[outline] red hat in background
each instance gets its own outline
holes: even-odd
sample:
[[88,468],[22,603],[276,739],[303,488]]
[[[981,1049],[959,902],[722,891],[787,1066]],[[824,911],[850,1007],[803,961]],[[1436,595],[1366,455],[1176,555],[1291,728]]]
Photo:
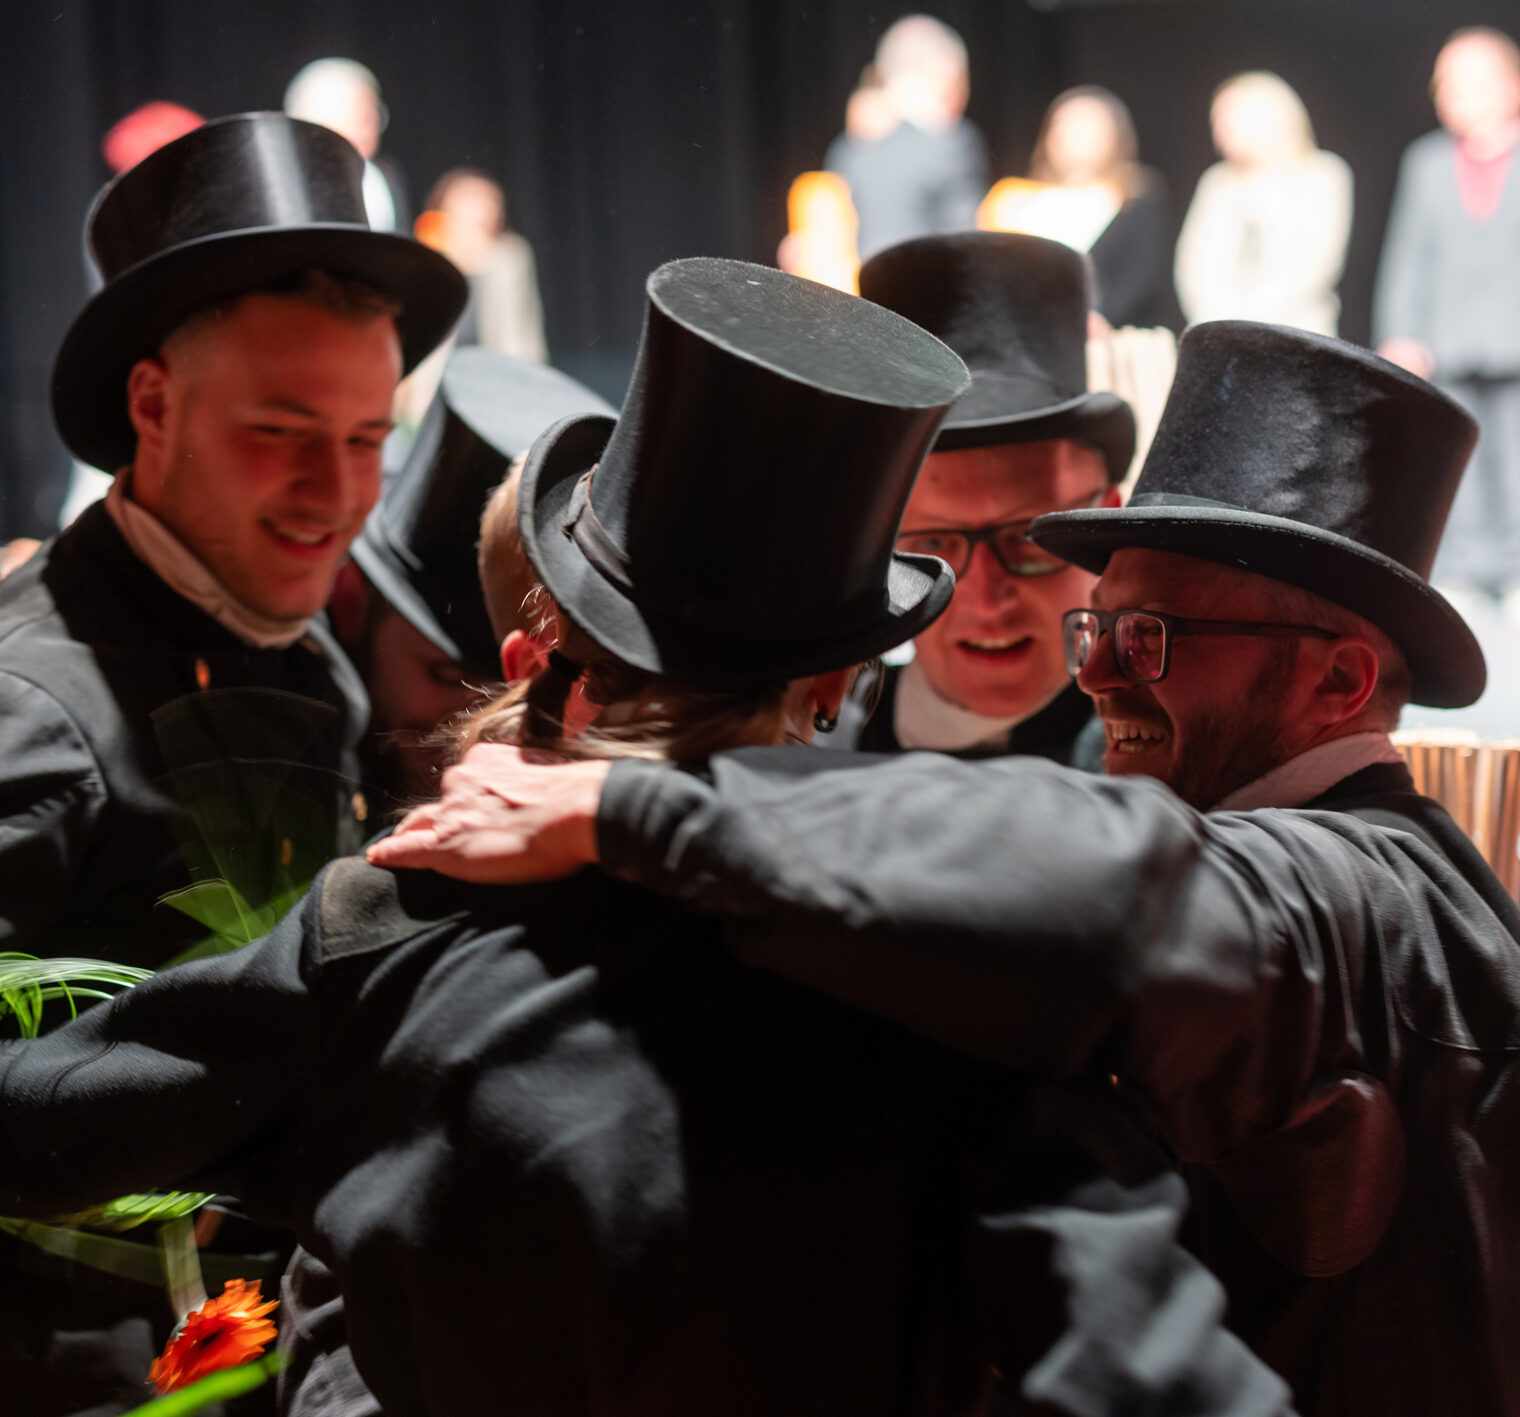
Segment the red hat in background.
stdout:
[[124,172],[164,145],[199,127],[205,121],[200,115],[181,105],[169,101],[155,100],[142,105],[116,122],[107,132],[102,141],[102,154],[114,173]]

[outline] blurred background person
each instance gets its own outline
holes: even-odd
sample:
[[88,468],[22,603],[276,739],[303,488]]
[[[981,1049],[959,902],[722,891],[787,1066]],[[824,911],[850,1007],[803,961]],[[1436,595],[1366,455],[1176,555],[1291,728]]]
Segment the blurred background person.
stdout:
[[1403,156],[1378,274],[1373,324],[1379,352],[1418,375],[1432,379],[1472,410],[1482,429],[1475,455],[1458,490],[1432,576],[1468,612],[1490,598],[1502,599],[1507,617],[1520,618],[1520,260],[1520,197],[1512,169],[1520,136],[1520,50],[1509,36],[1488,27],[1455,31],[1439,52],[1430,89],[1441,128],[1414,141]]
[[1262,71],[1241,73],[1219,86],[1211,105],[1213,142],[1222,160],[1203,173],[1183,223],[1174,272],[1180,303],[1189,323],[1232,317],[1290,325],[1335,336],[1340,305],[1336,290],[1343,271],[1352,218],[1353,174],[1340,156],[1318,149],[1309,115],[1296,92],[1276,74]]
[[534,255],[530,243],[508,223],[505,193],[499,184],[479,170],[462,167],[449,170],[434,185],[416,225],[416,236],[450,258],[469,278],[472,299],[454,336],[457,347],[477,346],[542,364],[548,357]]
[[1086,84],[1061,93],[1046,111],[1031,158],[1028,178],[1001,180],[988,194],[978,213],[978,225],[988,229],[1021,232],[1059,241],[1089,255],[1094,270],[1094,308],[1111,327],[1164,325],[1167,315],[1171,228],[1170,204],[1163,178],[1139,162],[1139,145],[1133,120],[1126,105],[1111,90]]
[[405,184],[393,162],[379,155],[380,139],[388,119],[377,77],[365,65],[348,58],[332,57],[312,61],[298,72],[285,91],[284,109],[288,116],[318,123],[335,131],[349,140],[365,160],[364,199],[370,227],[378,231],[409,231],[411,221]]
[[804,172],[794,179],[788,192],[788,233],[778,248],[777,263],[780,269],[853,293],[858,291],[859,253],[857,243],[858,220],[846,181],[833,172]]
[[[200,114],[175,102],[155,99],[137,107],[113,124],[101,141],[101,152],[113,176],[123,173],[166,144],[199,127],[205,121]],[[116,469],[95,469],[73,458],[68,488],[58,516],[58,529],[66,528],[85,508],[106,495]],[[94,294],[104,283],[87,248],[84,255],[86,289]],[[19,563],[13,550],[9,567],[0,556],[0,578]]]
[[869,82],[856,92],[847,111],[846,129],[829,147],[824,166],[846,180],[859,221],[858,244],[861,257],[913,237],[970,228],[989,181],[990,167],[985,139],[964,115],[970,91],[966,45],[955,31],[930,16],[918,14],[899,19],[882,35],[872,67],[880,82],[880,96]]

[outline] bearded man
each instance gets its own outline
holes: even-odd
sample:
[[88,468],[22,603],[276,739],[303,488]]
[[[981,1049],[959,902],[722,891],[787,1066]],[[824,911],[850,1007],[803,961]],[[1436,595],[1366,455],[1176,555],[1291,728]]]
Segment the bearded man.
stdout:
[[1030,531],[1049,550],[1101,574],[1092,604],[1067,615],[1067,656],[1104,720],[1106,781],[1029,759],[967,765],[924,753],[885,762],[754,751],[717,758],[708,778],[648,764],[530,766],[500,748],[457,769],[443,800],[371,856],[490,879],[555,874],[589,862],[736,917],[736,943],[749,958],[964,1051],[1043,1074],[1107,1076],[1142,1109],[1189,1176],[1192,1248],[1226,1283],[1232,1327],[1289,1381],[1301,1411],[1320,1415],[1520,1412],[1520,1086],[1520,910],[1439,805],[1418,795],[1386,736],[1404,702],[1461,706],[1482,693],[1486,666],[1460,615],[1426,582],[1442,523],[1475,437],[1472,421],[1444,394],[1378,357],[1331,339],[1282,328],[1221,321],[1184,337],[1176,383],[1131,505],[1054,514]]

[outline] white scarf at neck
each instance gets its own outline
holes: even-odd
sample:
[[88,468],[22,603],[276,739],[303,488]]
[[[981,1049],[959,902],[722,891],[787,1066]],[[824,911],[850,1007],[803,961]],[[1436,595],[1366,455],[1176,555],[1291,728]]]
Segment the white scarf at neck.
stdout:
[[105,508],[133,552],[172,590],[204,611],[244,643],[262,649],[285,649],[306,634],[311,618],[279,619],[261,614],[235,599],[207,567],[160,521],[128,496],[131,468],[119,470],[105,498]]
[[946,752],[957,752],[987,744],[1003,736],[1026,715],[1006,718],[991,718],[967,710],[944,699],[930,683],[918,660],[914,660],[904,667],[898,679],[893,709],[893,729],[900,746],[909,750],[925,749]]
[[1385,732],[1370,730],[1338,738],[1309,749],[1227,795],[1213,810],[1251,810],[1268,807],[1296,808],[1315,799],[1337,783],[1366,767],[1382,763],[1402,763],[1404,759]]

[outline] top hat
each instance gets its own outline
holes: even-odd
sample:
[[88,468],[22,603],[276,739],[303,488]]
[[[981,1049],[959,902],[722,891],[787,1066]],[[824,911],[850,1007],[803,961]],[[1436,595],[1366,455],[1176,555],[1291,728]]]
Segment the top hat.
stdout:
[[475,347],[453,353],[403,468],[387,485],[350,552],[368,580],[407,621],[450,658],[493,680],[499,676],[498,642],[490,624],[480,582],[476,552],[477,530],[484,505],[511,465],[549,425],[572,413],[614,414],[611,406],[569,377],[549,367]]
[[469,287],[448,259],[406,237],[369,230],[362,198],[363,161],[348,140],[325,128],[272,113],[251,113],[215,120],[160,148],[107,185],[96,199],[87,223],[91,252],[106,284],[84,307],[64,338],[53,371],[53,414],[64,441],[83,462],[112,471],[131,459],[136,442],[127,407],[126,379],[135,362],[152,354],[171,331],[199,309],[247,292],[270,288],[311,268],[363,281],[399,304],[396,326],[408,372],[447,334],[464,307]]
[[942,426],[934,451],[1063,438],[1089,443],[1103,452],[1111,484],[1124,478],[1135,450],[1135,420],[1129,405],[1111,393],[1087,391],[1086,358],[1090,287],[1086,258],[1061,243],[1021,234],[971,231],[911,239],[873,255],[859,270],[860,294],[909,318],[947,343],[968,364],[973,384]]
[[1195,325],[1181,339],[1176,377],[1134,494],[1125,507],[1048,514],[1035,522],[1029,535],[1042,546],[1088,570],[1101,571],[1114,551],[1125,547],[1163,550],[1245,569],[1315,593],[1377,625],[1402,649],[1411,671],[1411,701],[1437,707],[1461,707],[1480,697],[1487,677],[1483,655],[1466,622],[1426,581],[1449,508],[1478,432],[1471,416],[1435,387],[1363,349],[1300,330],[1237,320]]
[[767,267],[701,258],[669,262],[650,275],[641,345],[621,417],[566,418],[533,445],[522,475],[518,516],[527,555],[559,608],[604,648],[634,667],[718,688],[755,687],[857,663],[919,633],[949,603],[954,577],[937,558],[898,554],[892,547],[909,492],[946,410],[967,386],[967,371],[951,350],[900,316],[848,294]]

